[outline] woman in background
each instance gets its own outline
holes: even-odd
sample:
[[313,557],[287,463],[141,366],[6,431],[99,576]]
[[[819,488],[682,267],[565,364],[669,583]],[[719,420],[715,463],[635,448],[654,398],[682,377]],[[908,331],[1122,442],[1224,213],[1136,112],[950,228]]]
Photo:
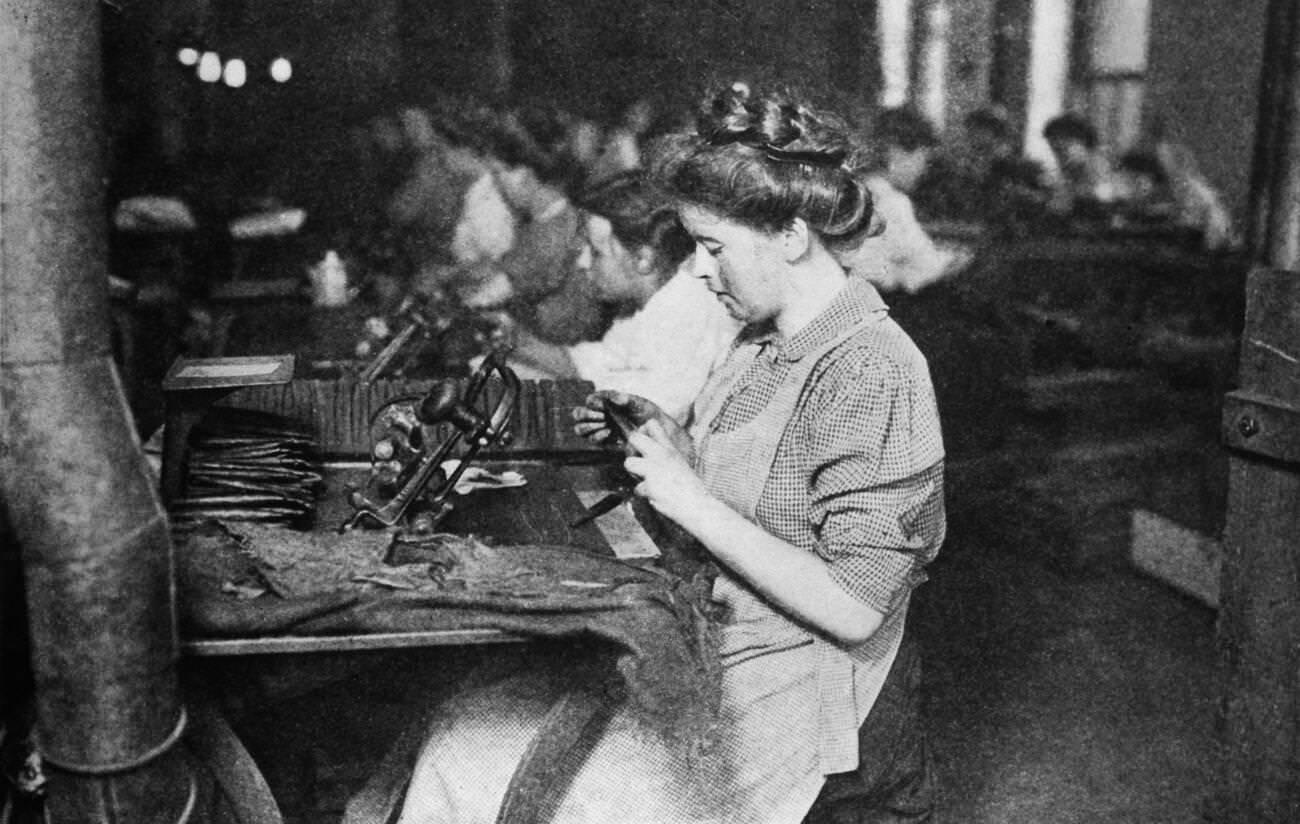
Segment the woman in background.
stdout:
[[1202,173],[1192,151],[1185,145],[1158,138],[1150,150],[1130,153],[1120,160],[1119,170],[1125,177],[1124,206],[1137,217],[1153,222],[1164,222],[1193,234],[1204,249],[1213,252],[1229,251],[1241,243],[1233,220],[1219,193]]
[[640,170],[619,173],[585,189],[577,201],[583,213],[584,247],[575,263],[575,277],[583,277],[590,293],[611,308],[616,317],[601,338],[567,345],[551,342],[522,325],[517,327],[512,363],[521,376],[540,379],[583,378],[602,388],[633,392],[648,398],[675,416],[683,417],[740,328],[691,270],[688,261],[694,247],[667,201],[650,186]]
[[900,291],[914,293],[962,269],[970,262],[971,254],[963,248],[940,248],[919,222],[912,198],[916,188],[933,173],[932,160],[939,142],[933,128],[920,114],[909,108],[894,108],[881,111],[873,123],[870,142],[874,160],[864,181],[871,198],[874,215],[880,230],[853,248],[836,252],[839,260],[852,274],[864,277],[884,292]]
[[1087,119],[1077,113],[1065,113],[1049,120],[1044,126],[1042,133],[1056,161],[1057,174],[1052,183],[1052,194],[1047,206],[1051,211],[1063,215],[1085,215],[1103,210],[1119,196],[1118,181],[1110,162],[1100,146],[1096,130]]

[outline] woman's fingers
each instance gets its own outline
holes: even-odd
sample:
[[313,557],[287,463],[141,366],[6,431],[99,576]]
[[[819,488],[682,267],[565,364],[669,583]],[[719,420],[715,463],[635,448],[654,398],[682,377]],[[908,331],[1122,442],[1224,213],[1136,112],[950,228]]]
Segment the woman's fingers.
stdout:
[[[648,457],[657,457],[663,454],[663,446],[648,430],[658,422],[652,422],[645,426],[629,432],[627,436],[628,445],[638,453]],[[662,433],[662,426],[658,428]]]
[[583,405],[575,406],[571,411],[571,417],[574,422],[574,430],[579,436],[600,442],[608,441],[614,436],[609,427],[609,422],[604,410],[601,399],[601,393],[597,392],[590,395],[584,400]]
[[582,437],[602,442],[610,439],[614,435],[603,423],[597,422],[592,423],[581,423],[575,424],[574,429],[575,433]]
[[599,412],[603,412],[605,402],[621,408],[633,406],[632,396],[625,392],[614,390],[597,390],[586,397],[583,402],[583,406],[588,409]]
[[602,410],[594,410],[584,406],[578,406],[571,409],[571,417],[577,425],[596,424],[605,425],[607,420]]
[[586,418],[593,419],[598,418],[603,419],[604,415],[602,403],[597,393],[593,393],[585,398],[581,405],[573,407],[571,413],[574,419],[578,420]]
[[[643,479],[646,477],[648,470],[648,463],[647,459],[638,455],[634,455],[626,458],[623,463],[624,470],[636,478]],[[639,487],[637,492],[640,493]]]
[[640,430],[646,434],[657,443],[667,449],[675,449],[674,443],[663,422],[660,419],[656,418],[648,421]]

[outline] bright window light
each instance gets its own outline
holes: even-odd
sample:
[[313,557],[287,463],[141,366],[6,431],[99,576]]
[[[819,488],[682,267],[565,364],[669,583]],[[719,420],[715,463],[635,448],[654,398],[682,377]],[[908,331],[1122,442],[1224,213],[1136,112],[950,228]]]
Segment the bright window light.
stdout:
[[1034,0],[1033,4],[1027,110],[1026,117],[1025,153],[1054,169],[1055,161],[1040,131],[1048,120],[1062,113],[1065,108],[1069,66],[1068,59],[1072,27],[1072,3],[1068,0]]
[[877,4],[877,22],[880,45],[880,60],[883,82],[880,94],[880,104],[886,107],[897,107],[906,103],[909,95],[913,7],[912,0],[883,0]]
[[238,88],[243,86],[247,80],[247,71],[245,63],[242,59],[235,58],[228,61],[225,65],[222,77],[226,86],[233,88]]
[[220,58],[217,53],[208,51],[203,53],[198,62],[197,71],[198,76],[201,81],[210,83],[214,83],[221,79],[222,73],[222,66]]
[[184,47],[178,50],[177,57],[178,61],[183,65],[188,66],[193,66],[197,64],[200,56],[197,50],[191,47]]
[[281,57],[277,57],[270,65],[270,75],[273,80],[279,83],[284,83],[291,79],[293,71],[291,62],[287,58]]
[[946,0],[935,0],[925,11],[927,16],[925,42],[921,44],[920,69],[916,78],[917,91],[915,95],[917,107],[937,129],[942,130],[945,124],[945,108],[948,98],[947,80],[948,76],[951,12]]

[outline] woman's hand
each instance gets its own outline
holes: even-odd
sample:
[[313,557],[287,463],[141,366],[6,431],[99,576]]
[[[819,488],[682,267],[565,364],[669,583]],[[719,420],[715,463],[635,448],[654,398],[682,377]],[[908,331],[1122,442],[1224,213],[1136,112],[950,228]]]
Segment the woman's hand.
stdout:
[[656,421],[677,450],[688,456],[693,455],[693,445],[689,436],[677,422],[657,405],[648,399],[628,393],[609,390],[600,390],[589,395],[582,405],[574,408],[572,414],[575,423],[574,430],[580,436],[602,443],[615,443],[626,439],[624,429],[635,430],[643,429],[650,421]]
[[662,514],[688,528],[707,503],[714,500],[702,479],[691,467],[688,456],[680,451],[663,425],[656,418],[628,434],[628,445],[635,452],[624,461],[625,470],[639,481],[634,492],[643,497]]

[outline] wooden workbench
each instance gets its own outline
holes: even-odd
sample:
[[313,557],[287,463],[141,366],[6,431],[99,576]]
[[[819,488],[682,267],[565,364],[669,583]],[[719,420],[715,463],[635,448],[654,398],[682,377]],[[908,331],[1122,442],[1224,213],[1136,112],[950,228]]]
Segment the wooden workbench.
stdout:
[[[279,824],[285,820],[268,782],[235,731],[241,711],[276,700],[302,700],[313,691],[359,672],[392,654],[445,656],[453,649],[497,649],[530,641],[530,634],[456,625],[452,623],[425,631],[306,634],[289,631],[251,637],[214,637],[188,632],[182,643],[193,708],[191,746],[210,767],[242,823]],[[619,484],[621,453],[594,449],[574,439],[567,426],[569,406],[591,389],[589,385],[530,384],[520,397],[525,409],[517,421],[515,441],[480,462],[486,469],[519,471],[526,479],[524,486],[477,491],[457,500],[454,511],[438,528],[453,533],[478,535],[502,545],[537,544],[611,556],[625,549],[644,555],[647,547],[664,546],[672,553],[676,536],[645,509],[626,505],[593,522],[575,528],[570,525],[590,501]],[[307,380],[276,387],[262,387],[229,396],[230,405],[280,412],[310,424],[323,438],[323,452],[335,456],[352,451],[352,460],[335,460],[325,465],[326,482],[319,498],[311,530],[334,531],[352,510],[342,494],[348,480],[369,469],[360,459],[359,430],[374,409],[394,396],[427,390],[427,385],[356,385]],[[565,698],[530,749],[531,757],[520,765],[502,808],[501,821],[537,821],[551,794],[567,777],[553,771],[562,754],[577,743],[575,733],[602,723],[615,710],[608,694],[594,687]],[[585,656],[593,653],[591,638],[577,638]],[[339,426],[340,413],[352,423]]]

